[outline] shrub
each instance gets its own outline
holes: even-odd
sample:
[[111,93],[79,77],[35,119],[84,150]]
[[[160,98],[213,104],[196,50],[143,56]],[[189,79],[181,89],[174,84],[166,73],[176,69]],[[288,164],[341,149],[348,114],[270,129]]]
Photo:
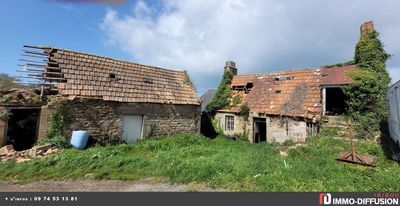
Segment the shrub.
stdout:
[[289,139],[290,140],[286,140],[281,144],[284,146],[294,146],[295,144],[293,140]]
[[4,103],[8,103],[9,102],[12,100],[12,96],[13,95],[8,94],[0,96],[0,102]]
[[8,110],[6,109],[0,112],[0,120],[7,120],[11,118],[12,117],[12,113]]
[[369,112],[370,113],[359,114],[361,113],[356,113],[352,115],[356,123],[354,127],[354,130],[353,135],[354,133],[356,138],[365,139],[374,139],[378,134],[379,136],[379,119],[375,113]]
[[55,135],[57,136],[47,137],[38,141],[37,144],[40,145],[50,144],[51,145],[54,147],[62,149],[69,148],[71,148],[72,147],[70,143],[70,139],[67,137],[60,135]]

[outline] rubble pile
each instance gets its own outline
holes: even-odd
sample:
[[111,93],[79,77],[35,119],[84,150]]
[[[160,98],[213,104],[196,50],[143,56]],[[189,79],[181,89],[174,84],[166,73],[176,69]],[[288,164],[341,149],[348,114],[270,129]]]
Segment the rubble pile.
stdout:
[[38,104],[38,105],[42,103],[42,100],[40,96],[40,91],[36,89],[18,88],[13,88],[11,89],[0,89],[0,104],[7,105],[29,105],[33,104],[34,105]]
[[33,158],[40,158],[48,155],[51,154],[59,152],[60,150],[56,148],[54,148],[50,145],[46,145],[36,146],[30,149],[21,151],[15,151],[12,145],[7,145],[1,148],[0,149],[0,159],[3,161],[13,160],[14,159],[17,163],[31,160]]

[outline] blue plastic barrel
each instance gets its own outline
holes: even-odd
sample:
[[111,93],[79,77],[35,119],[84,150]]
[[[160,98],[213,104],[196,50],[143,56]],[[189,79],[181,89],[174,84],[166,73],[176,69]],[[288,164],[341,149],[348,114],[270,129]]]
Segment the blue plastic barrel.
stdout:
[[88,141],[89,136],[89,132],[87,131],[73,131],[72,134],[71,141],[71,145],[72,145],[76,148],[81,150],[85,149],[86,146]]

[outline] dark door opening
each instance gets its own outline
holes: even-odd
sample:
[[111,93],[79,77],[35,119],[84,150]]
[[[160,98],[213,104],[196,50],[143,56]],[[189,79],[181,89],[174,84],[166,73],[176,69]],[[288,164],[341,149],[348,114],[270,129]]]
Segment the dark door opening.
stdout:
[[9,111],[13,114],[8,121],[7,132],[7,139],[6,144],[12,144],[15,150],[19,151],[28,149],[32,147],[35,143],[37,139],[37,135],[38,125],[39,119],[40,109],[13,109]]
[[254,141],[254,143],[265,142],[266,140],[266,119],[264,118],[253,118],[253,129],[254,137],[253,135]]
[[345,96],[341,88],[337,87],[335,88],[326,88],[326,114],[329,115],[340,115],[344,113],[345,111],[346,104],[345,103]]

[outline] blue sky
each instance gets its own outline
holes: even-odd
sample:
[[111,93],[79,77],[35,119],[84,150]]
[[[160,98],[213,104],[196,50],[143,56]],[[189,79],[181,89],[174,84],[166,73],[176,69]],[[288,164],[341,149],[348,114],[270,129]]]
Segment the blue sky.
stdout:
[[359,25],[368,20],[373,20],[388,53],[394,55],[387,65],[394,82],[400,79],[400,16],[397,10],[400,6],[400,0],[355,0],[351,1],[345,0],[326,1],[314,0],[303,1],[297,0],[284,1],[280,0],[184,0],[127,1],[119,4],[95,3],[75,3],[78,1],[26,0],[22,1],[10,0],[3,0],[0,15],[0,34],[0,72],[17,75],[16,70],[23,44],[52,46],[85,52],[157,66],[188,71],[195,84],[199,94],[217,86],[221,77],[225,60],[232,60],[236,62],[239,74],[313,67],[347,61],[353,57],[354,49],[359,37]]
[[24,44],[33,45],[47,45],[93,53],[125,59],[133,59],[117,48],[106,46],[104,42],[104,35],[99,26],[108,8],[119,9],[117,10],[125,11],[133,7],[130,3],[122,5],[83,3],[75,4],[71,4],[64,2],[57,2],[46,0],[29,0],[23,1],[7,0],[2,2],[2,8],[0,14],[1,35],[0,42],[1,47],[0,56],[0,68],[1,72],[17,75],[16,70],[22,47]]

